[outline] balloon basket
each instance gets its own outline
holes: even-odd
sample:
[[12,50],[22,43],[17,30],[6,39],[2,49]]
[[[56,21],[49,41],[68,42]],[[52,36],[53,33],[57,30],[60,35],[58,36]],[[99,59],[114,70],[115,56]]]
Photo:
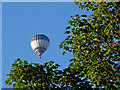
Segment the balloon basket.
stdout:
[[41,55],[39,58],[41,59]]

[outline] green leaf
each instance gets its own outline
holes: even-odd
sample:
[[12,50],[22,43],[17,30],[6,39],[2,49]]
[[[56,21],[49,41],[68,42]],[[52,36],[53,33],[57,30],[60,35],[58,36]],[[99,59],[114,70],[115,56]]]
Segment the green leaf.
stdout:
[[66,31],[65,34],[69,34],[70,32],[71,31]]
[[65,55],[66,53],[66,51],[63,51],[62,54]]
[[74,67],[74,64],[72,63],[68,65],[70,66],[68,67]]
[[80,15],[83,17],[87,17],[87,15]]
[[63,44],[62,42],[59,46],[59,48],[63,48]]
[[66,30],[71,28],[70,27],[69,25],[67,28],[66,26]]

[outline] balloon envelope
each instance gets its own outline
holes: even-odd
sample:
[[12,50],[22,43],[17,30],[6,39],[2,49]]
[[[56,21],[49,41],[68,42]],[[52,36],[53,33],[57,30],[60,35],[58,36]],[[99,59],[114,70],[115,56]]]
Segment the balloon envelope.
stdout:
[[50,42],[48,37],[42,34],[38,34],[36,35],[32,38],[31,43],[30,43],[33,50],[41,57],[42,54],[46,51],[48,47]]

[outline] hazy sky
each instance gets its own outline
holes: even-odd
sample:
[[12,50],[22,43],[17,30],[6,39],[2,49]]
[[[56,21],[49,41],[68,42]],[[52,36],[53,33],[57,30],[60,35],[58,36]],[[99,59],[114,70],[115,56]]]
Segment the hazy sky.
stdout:
[[[2,5],[2,87],[5,88],[9,88],[10,86],[5,84],[5,81],[8,77],[5,75],[9,73],[12,68],[12,64],[17,58],[21,58],[22,62],[23,60],[27,60],[29,63],[33,62],[42,64],[45,62],[53,61],[58,64],[60,64],[60,68],[58,69],[62,69],[68,67],[69,63],[69,60],[74,56],[70,53],[67,53],[67,54],[63,56],[61,53],[62,53],[62,49],[59,49],[59,44],[65,39],[66,35],[64,34],[68,25],[68,21],[70,20],[72,15],[79,14],[85,14],[90,15],[91,12],[87,12],[86,10],[82,10],[77,7],[74,3],[62,2],[61,3],[55,2],[35,2],[37,3],[29,2],[22,2],[14,3],[16,2],[11,2],[7,3],[5,1]],[[32,49],[30,45],[31,38],[37,34],[45,34],[50,39],[50,43],[49,47],[44,54],[43,54],[41,59],[39,59],[39,57]]]

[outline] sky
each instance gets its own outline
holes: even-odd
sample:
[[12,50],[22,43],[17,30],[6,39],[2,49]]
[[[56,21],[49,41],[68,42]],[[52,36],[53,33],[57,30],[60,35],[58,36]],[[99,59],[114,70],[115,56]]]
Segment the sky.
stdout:
[[[9,74],[11,69],[12,69],[12,64],[18,59],[16,58],[21,58],[22,61],[27,60],[29,64],[30,63],[34,62],[36,63],[43,64],[46,62],[52,61],[51,60],[60,65],[59,69],[63,69],[68,67],[70,63],[69,60],[73,58],[73,57],[72,53],[67,53],[66,55],[62,55],[62,52],[63,50],[59,48],[59,44],[68,36],[64,34],[66,30],[66,28],[69,24],[68,23],[70,19],[71,21],[71,16],[74,15],[78,14],[82,15],[83,14],[87,14],[88,16],[92,13],[91,11],[87,12],[89,11],[79,9],[77,5],[76,5],[72,2],[3,2],[2,5],[2,88],[9,88],[13,87],[5,84],[5,80],[8,78],[7,74]],[[32,49],[30,45],[30,42],[33,36],[37,34],[43,34],[47,36],[50,40],[50,44],[48,48],[44,54],[42,56],[40,60],[39,57]]]

